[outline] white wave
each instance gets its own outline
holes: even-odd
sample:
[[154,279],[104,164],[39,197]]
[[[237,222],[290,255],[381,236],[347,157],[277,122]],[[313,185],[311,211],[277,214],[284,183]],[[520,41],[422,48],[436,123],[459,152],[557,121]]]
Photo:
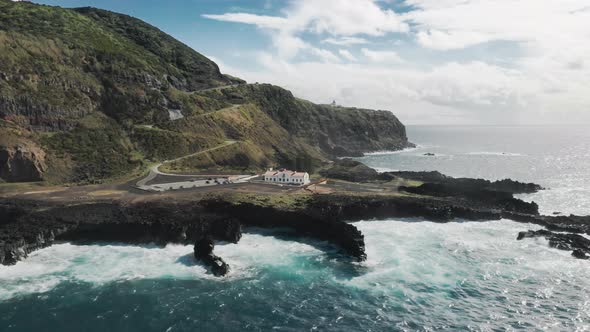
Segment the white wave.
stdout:
[[394,172],[401,171],[398,169],[388,168],[380,167],[374,167],[374,169],[379,173],[390,172]]
[[[362,221],[354,224],[364,233],[368,260],[359,264],[358,273],[343,276],[330,269],[340,266],[315,247],[323,243],[295,242],[267,233],[245,234],[239,244],[217,244],[215,251],[233,267],[229,278],[215,278],[206,273],[204,267],[191,265],[192,246],[169,245],[164,248],[109,245],[80,246],[69,244],[61,244],[33,253],[29,259],[11,267],[0,267],[0,300],[26,294],[49,291],[64,281],[82,281],[97,285],[113,281],[146,278],[171,279],[206,279],[210,282],[233,282],[241,279],[252,280],[263,279],[261,274],[276,268],[304,277],[306,282],[315,283],[320,272],[322,287],[344,287],[343,294],[354,294],[353,304],[367,294],[372,296],[370,302],[360,302],[364,306],[375,306],[376,310],[410,318],[426,311],[429,315],[420,315],[420,322],[425,325],[433,320],[486,322],[493,313],[496,326],[506,326],[528,319],[532,330],[568,321],[569,330],[587,327],[586,318],[590,316],[590,282],[586,277],[590,272],[590,263],[572,258],[569,252],[550,248],[545,239],[528,239],[516,241],[518,231],[541,228],[537,225],[517,223],[507,220],[484,222],[453,222],[444,224],[407,220]],[[581,318],[575,321],[557,316],[552,318],[553,305],[567,309],[567,316]],[[476,325],[477,329],[487,330],[484,325]],[[274,283],[264,287],[281,287]],[[273,278],[284,277],[280,273]],[[298,284],[294,288],[307,286]]]
[[388,155],[404,153],[415,151],[423,148],[422,146],[416,145],[416,147],[405,148],[401,150],[389,151],[388,150],[371,152],[364,153],[364,156],[373,156]]
[[509,273],[543,275],[550,276],[573,270],[586,274],[590,272],[590,265],[584,263],[571,257],[569,252],[550,248],[546,240],[537,238],[517,241],[516,237],[519,231],[542,228],[538,225],[517,223],[509,220],[482,222],[455,222],[442,224],[429,222],[389,221],[367,221],[354,224],[364,233],[368,260],[362,264],[371,269],[368,273],[344,282],[349,285],[366,289],[375,290],[375,285],[380,284],[376,291],[382,291],[394,284],[403,283],[422,283],[438,286],[450,285],[465,277],[477,279],[489,268],[514,269]]
[[547,215],[551,215],[555,212],[558,212],[562,215],[567,215],[571,214],[580,215],[590,215],[590,187],[573,186],[568,184],[568,187],[552,187],[547,190],[542,190],[535,193],[527,194],[521,194],[514,196],[525,201],[529,202],[533,201],[539,205],[539,213]]
[[223,258],[231,267],[231,273],[225,278],[217,278],[208,273],[206,268],[199,264],[193,257],[193,245],[167,245],[166,247],[113,244],[78,245],[69,243],[56,244],[50,247],[32,253],[27,259],[12,266],[0,266],[0,300],[11,298],[19,295],[48,292],[64,281],[83,282],[99,285],[110,282],[139,279],[177,279],[181,280],[208,279],[214,282],[225,282],[253,276],[264,266],[292,265],[295,258],[310,255],[322,255],[323,252],[308,244],[284,240],[271,236],[267,234],[245,234],[238,244],[227,243],[215,245],[215,253]]
[[[571,322],[551,315],[552,309],[539,309],[538,302],[560,303],[561,307],[580,317],[590,317],[590,296],[586,290],[590,288],[590,282],[586,277],[590,272],[590,263],[572,258],[569,252],[550,248],[547,240],[538,238],[516,241],[518,231],[541,228],[537,225],[517,223],[507,220],[487,222],[455,222],[443,224],[427,222],[410,222],[406,220],[361,221],[355,225],[364,233],[368,260],[362,264],[367,268],[366,273],[349,279],[334,279],[344,286],[369,292],[382,303],[401,306],[412,312],[428,311],[428,317],[444,318],[450,321],[482,321],[482,317],[496,316],[492,326],[508,326],[517,321],[528,320],[529,324],[539,330],[543,326],[568,326],[584,330],[588,328],[587,321],[582,319]],[[490,330],[490,325],[476,323],[477,330]],[[423,324],[429,320],[419,320]]]
[[514,157],[518,157],[525,156],[525,155],[520,153],[500,152],[481,151],[479,152],[469,152],[465,154],[469,155],[473,155],[478,156],[476,155],[487,156],[499,156]]

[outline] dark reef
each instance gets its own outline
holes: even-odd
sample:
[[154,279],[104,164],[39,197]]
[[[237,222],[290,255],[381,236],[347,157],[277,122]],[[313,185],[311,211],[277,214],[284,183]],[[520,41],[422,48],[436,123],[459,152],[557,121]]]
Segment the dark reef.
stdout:
[[534,231],[530,230],[528,231],[519,232],[516,240],[522,240],[526,238],[543,237],[549,241],[549,246],[561,250],[572,251],[572,256],[579,259],[590,259],[590,240],[582,236],[577,234],[561,233],[557,233],[545,230]]
[[201,261],[211,268],[212,273],[216,276],[223,276],[228,273],[230,268],[228,264],[221,258],[213,253],[214,246],[214,242],[212,238],[207,236],[196,241],[194,247],[194,255],[196,259]]

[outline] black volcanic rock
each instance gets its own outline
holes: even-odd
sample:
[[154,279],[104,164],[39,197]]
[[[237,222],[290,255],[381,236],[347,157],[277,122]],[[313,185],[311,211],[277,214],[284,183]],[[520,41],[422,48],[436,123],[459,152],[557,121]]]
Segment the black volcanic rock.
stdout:
[[572,251],[572,256],[579,259],[590,259],[590,256],[586,255],[586,252],[580,249],[576,249]]
[[366,182],[378,180],[379,176],[378,172],[362,163],[349,158],[337,159],[330,168],[319,172],[323,176],[329,178],[355,182]]
[[194,251],[194,255],[196,259],[201,261],[209,267],[215,276],[222,276],[226,275],[229,271],[229,265],[223,261],[223,259],[213,254],[214,244],[213,239],[207,236],[200,239],[195,242]]
[[[341,248],[344,253],[359,261],[366,260],[364,235],[351,222],[360,220],[383,219],[398,217],[418,217],[437,222],[447,222],[457,219],[485,221],[504,218],[524,223],[534,223],[555,231],[590,234],[590,217],[566,216],[545,216],[503,210],[503,206],[457,196],[444,197],[397,195],[335,193],[320,195],[290,196],[277,201],[257,195],[216,195],[197,200],[170,201],[165,199],[133,203],[123,203],[118,201],[59,204],[43,201],[32,201],[4,198],[0,199],[0,264],[9,265],[25,258],[30,252],[50,245],[55,241],[75,241],[79,242],[112,241],[131,243],[156,243],[162,245],[169,243],[197,244],[196,256],[212,254],[212,246],[209,242],[196,243],[203,238],[235,242],[241,238],[241,225],[269,228],[291,228],[299,235],[324,240]],[[554,233],[550,231],[520,233],[519,238],[538,236],[548,237],[552,246],[567,250],[579,249],[588,254],[589,240],[579,235]],[[208,256],[209,265],[221,274],[225,268],[223,262]]]
[[309,207],[302,207],[296,210],[291,210],[273,206],[263,206],[251,203],[232,204],[232,202],[219,198],[210,198],[201,202],[209,212],[213,212],[221,214],[226,214],[238,220],[244,225],[269,228],[290,228],[300,234],[327,241],[340,247],[345,253],[359,261],[366,260],[364,236],[355,226],[331,215],[328,210],[318,211]]
[[456,188],[460,190],[484,190],[510,193],[514,194],[529,193],[533,193],[543,189],[540,185],[532,183],[525,183],[509,179],[505,179],[496,181],[491,181],[483,179],[461,178],[454,178],[443,174],[437,171],[423,171],[419,172],[407,171],[398,171],[396,172],[389,172],[383,173],[395,177],[399,177],[412,180],[445,185],[448,188]]
[[41,181],[46,170],[45,157],[45,152],[39,148],[28,147],[24,146],[2,146],[0,142],[0,178],[10,182],[18,182]]
[[564,233],[557,233],[546,230],[542,230],[534,231],[531,230],[518,233],[517,240],[521,240],[525,238],[543,237],[548,240],[551,247],[562,250],[573,251],[571,256],[581,259],[587,259],[586,254],[590,254],[590,240],[578,234]]
[[538,205],[533,202],[525,202],[519,199],[514,198],[512,193],[501,191],[485,189],[470,185],[465,185],[464,183],[451,181],[443,183],[425,183],[417,187],[407,187],[403,186],[399,189],[407,192],[422,195],[440,197],[459,197],[471,201],[480,203],[484,205],[497,208],[502,210],[534,215],[538,213]]
[[157,243],[163,245],[169,243],[194,243],[195,240],[206,236],[223,241],[236,242],[241,238],[241,227],[238,221],[221,215],[206,213],[200,206],[192,204],[183,205],[167,203],[153,203],[126,205],[115,203],[97,203],[65,205],[39,204],[35,202],[3,200],[0,203],[0,217],[4,217],[0,225],[0,264],[9,265],[27,257],[30,252],[49,246],[56,240],[82,242],[111,241],[142,244],[143,243]]

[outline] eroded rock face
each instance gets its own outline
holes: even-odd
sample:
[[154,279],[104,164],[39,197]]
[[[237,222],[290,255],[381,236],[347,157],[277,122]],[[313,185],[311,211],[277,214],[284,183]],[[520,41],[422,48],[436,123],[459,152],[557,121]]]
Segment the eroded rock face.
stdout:
[[215,276],[222,276],[226,275],[229,271],[229,265],[221,258],[213,254],[214,244],[212,237],[205,237],[200,239],[195,242],[194,251],[194,255],[196,259],[201,261],[207,265]]
[[530,230],[528,231],[519,232],[516,240],[521,240],[525,238],[543,237],[549,241],[549,246],[557,249],[569,251],[572,250],[572,256],[579,259],[588,259],[590,252],[590,240],[582,236],[577,234],[561,233],[557,233],[545,230],[534,231]]
[[338,179],[355,182],[365,182],[374,181],[379,179],[379,175],[377,171],[367,166],[360,162],[348,158],[344,158],[335,161],[331,168],[319,172],[321,175],[329,178]]
[[16,145],[18,146],[0,146],[0,178],[9,182],[26,182],[39,181],[43,180],[43,176],[47,168],[45,161],[45,152],[40,148],[32,146]]
[[56,204],[42,204],[37,202],[4,200],[0,199],[0,264],[10,265],[27,257],[29,253],[51,245],[55,240],[88,243],[99,241],[121,242],[138,244],[151,243],[162,245],[169,243],[177,243],[188,244],[205,237],[230,242],[237,242],[241,236],[241,228],[238,221],[218,215],[205,213],[197,204],[149,203],[141,203],[128,205],[113,203],[97,203],[66,205]]

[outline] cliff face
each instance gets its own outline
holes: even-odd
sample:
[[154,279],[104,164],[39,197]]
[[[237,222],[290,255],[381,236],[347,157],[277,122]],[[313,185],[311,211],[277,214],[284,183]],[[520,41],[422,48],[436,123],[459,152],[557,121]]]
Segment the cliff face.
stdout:
[[342,248],[345,253],[358,260],[365,260],[363,236],[354,226],[341,221],[316,219],[302,212],[276,209],[249,204],[235,206],[225,201],[211,200],[204,202],[187,202],[175,203],[163,201],[123,205],[114,202],[104,203],[99,202],[76,205],[71,204],[63,206],[31,201],[13,201],[0,199],[0,265],[11,265],[27,257],[30,252],[52,245],[55,240],[70,241],[116,241],[132,243],[156,243],[161,244],[174,243],[193,244],[197,239],[209,238],[237,243],[242,235],[241,225],[269,227],[291,227],[300,234],[329,241]]
[[[75,182],[94,183],[135,172],[147,162],[171,159],[234,141],[238,144],[215,150],[199,158],[185,160],[178,170],[226,168],[257,170],[274,165],[309,170],[333,156],[357,155],[367,151],[400,149],[408,146],[404,126],[389,112],[317,105],[294,97],[289,91],[272,85],[246,84],[242,80],[220,73],[218,66],[212,61],[149,24],[128,16],[94,8],[67,9],[6,0],[0,0],[0,137],[10,134],[7,128],[16,132],[29,131],[26,137],[17,135],[10,145],[5,145],[1,178],[7,181],[34,181],[48,177],[53,182]],[[30,141],[37,149],[17,151]]]
[[36,144],[31,138],[31,133],[26,131],[21,131],[16,127],[6,127],[0,126],[0,179],[11,182],[35,181],[39,181],[43,180],[47,167],[45,151]]
[[405,127],[394,114],[388,111],[380,111],[325,105],[319,105],[303,100],[294,97],[291,92],[282,88],[268,84],[250,84],[237,86],[227,89],[207,92],[206,95],[211,98],[220,98],[233,103],[244,103],[249,102],[257,104],[260,108],[291,134],[302,139],[332,156],[358,156],[365,152],[385,150],[399,150],[413,145],[408,142]]
[[177,102],[166,93],[168,89],[191,91],[241,82],[221,74],[215,63],[152,26],[128,16],[92,8],[83,8],[72,10],[57,7],[41,6],[30,3],[0,0],[0,116],[11,119],[20,119],[24,123],[43,130],[66,130],[75,126],[75,121],[94,111],[101,111],[117,119],[150,122],[156,117],[166,117],[169,102],[173,106]]
[[11,182],[34,181],[39,181],[43,180],[43,175],[46,170],[45,158],[45,154],[43,150],[36,148],[29,148],[22,146],[14,146],[10,147],[0,147],[0,178],[4,179]]

